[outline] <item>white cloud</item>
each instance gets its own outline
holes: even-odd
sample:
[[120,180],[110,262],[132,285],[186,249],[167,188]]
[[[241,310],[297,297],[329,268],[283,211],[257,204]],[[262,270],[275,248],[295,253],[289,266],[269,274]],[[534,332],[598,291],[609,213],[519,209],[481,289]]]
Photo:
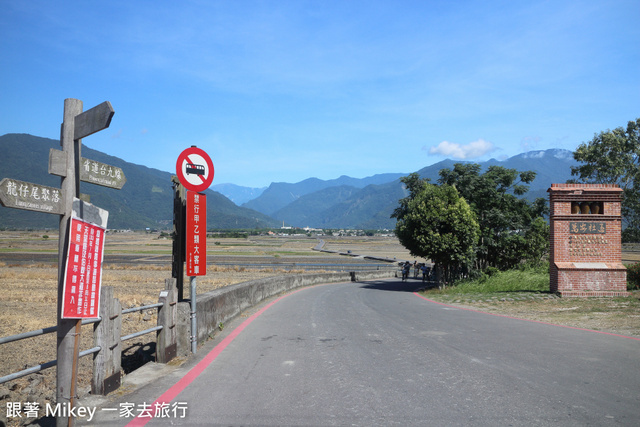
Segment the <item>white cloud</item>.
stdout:
[[545,155],[545,151],[530,151],[532,152],[525,153],[524,158],[543,158]]
[[443,141],[436,146],[430,147],[428,151],[430,155],[440,155],[457,159],[463,160],[477,158],[496,150],[496,147],[492,143],[479,138],[478,140],[465,145],[463,145],[447,141]]
[[526,152],[528,151],[532,151],[537,149],[539,144],[542,140],[542,138],[538,136],[529,136],[522,138],[520,145],[522,151]]

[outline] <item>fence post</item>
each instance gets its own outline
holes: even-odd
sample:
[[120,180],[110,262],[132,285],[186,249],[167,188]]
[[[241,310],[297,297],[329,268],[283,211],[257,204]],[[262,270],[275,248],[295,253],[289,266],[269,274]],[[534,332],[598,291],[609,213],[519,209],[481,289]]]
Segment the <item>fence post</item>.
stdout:
[[178,302],[177,307],[176,339],[177,345],[177,354],[180,356],[187,356],[191,355],[191,345],[190,338],[191,334],[190,325],[190,318],[191,308],[189,302]]
[[113,287],[109,286],[103,286],[102,289],[100,312],[101,321],[95,324],[94,329],[94,338],[95,346],[100,346],[101,350],[94,354],[94,365],[92,383],[92,394],[97,395],[106,395],[120,387],[121,373],[121,356],[122,346],[120,337],[122,324],[121,305],[118,299],[113,298]]
[[158,363],[167,363],[175,357],[177,353],[176,330],[177,308],[177,296],[178,292],[176,286],[176,278],[165,279],[165,290],[160,293],[159,302],[164,304],[159,309],[157,319],[158,326],[163,326],[163,328],[157,332],[156,359]]

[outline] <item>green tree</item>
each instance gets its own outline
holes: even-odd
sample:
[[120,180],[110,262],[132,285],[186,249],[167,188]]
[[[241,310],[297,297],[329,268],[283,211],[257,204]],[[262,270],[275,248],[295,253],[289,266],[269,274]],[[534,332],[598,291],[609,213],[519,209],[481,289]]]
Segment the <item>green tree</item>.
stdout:
[[578,182],[602,184],[617,184],[623,189],[622,215],[626,226],[622,236],[625,241],[640,241],[640,117],[634,121],[629,121],[626,128],[620,127],[595,134],[593,140],[580,144],[574,153],[574,159],[583,164],[571,168],[572,175],[578,176]]
[[473,261],[479,230],[474,214],[469,206],[454,187],[446,185],[437,186],[429,183],[414,173],[401,179],[409,192],[408,197],[401,199],[392,216],[397,219],[396,226],[396,233],[402,245],[408,249],[413,256],[428,258],[440,268],[445,282],[450,282],[464,272]]
[[480,271],[492,266],[501,269],[511,269],[526,260],[537,264],[548,251],[548,227],[541,216],[548,211],[545,199],[540,198],[531,203],[520,197],[528,191],[528,186],[535,178],[536,174],[532,171],[519,172],[515,170],[492,165],[485,173],[481,173],[481,166],[477,164],[455,164],[453,169],[444,169],[440,171],[439,183],[454,186],[467,201],[475,213],[480,227],[480,237],[477,247],[475,268]]

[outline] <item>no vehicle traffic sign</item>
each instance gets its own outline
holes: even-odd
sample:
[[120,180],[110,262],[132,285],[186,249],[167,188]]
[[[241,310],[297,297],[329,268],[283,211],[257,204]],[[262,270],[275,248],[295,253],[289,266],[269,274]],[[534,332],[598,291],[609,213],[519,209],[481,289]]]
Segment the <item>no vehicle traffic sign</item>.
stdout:
[[207,189],[210,185],[214,176],[214,169],[212,161],[206,152],[194,146],[192,146],[181,153],[178,158],[176,166],[177,177],[182,185],[189,190],[197,192],[201,192]]

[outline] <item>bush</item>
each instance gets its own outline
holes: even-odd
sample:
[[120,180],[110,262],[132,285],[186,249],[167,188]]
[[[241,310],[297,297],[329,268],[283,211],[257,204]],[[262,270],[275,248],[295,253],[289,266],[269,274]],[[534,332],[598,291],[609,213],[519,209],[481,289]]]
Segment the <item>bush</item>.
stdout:
[[485,268],[484,273],[486,276],[491,277],[495,275],[501,271],[497,268],[492,266],[487,266],[489,267]]
[[627,265],[627,290],[635,290],[640,289],[640,262],[631,265]]

